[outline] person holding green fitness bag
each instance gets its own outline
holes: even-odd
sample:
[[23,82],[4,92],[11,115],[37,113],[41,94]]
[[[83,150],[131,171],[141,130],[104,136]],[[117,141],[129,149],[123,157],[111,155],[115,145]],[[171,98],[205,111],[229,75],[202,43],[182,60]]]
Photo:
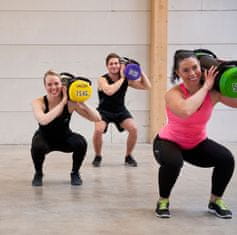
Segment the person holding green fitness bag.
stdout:
[[214,107],[218,102],[231,107],[237,108],[237,98],[233,98],[222,95],[220,92],[213,88],[216,78],[219,74],[217,66],[212,66],[208,69],[201,70],[200,62],[194,51],[190,50],[176,50],[174,57],[173,72],[171,78],[172,83],[181,80],[181,82],[166,92],[165,98],[167,118],[167,123],[159,132],[155,138],[153,144],[153,152],[156,160],[160,166],[158,175],[159,189],[159,197],[155,211],[157,216],[163,218],[170,218],[169,204],[171,192],[183,166],[184,161],[196,166],[206,168],[213,167],[211,191],[210,199],[208,205],[208,211],[213,213],[220,218],[232,218],[232,213],[225,204],[222,198],[227,186],[231,179],[234,169],[235,162],[232,153],[224,146],[207,137],[206,126],[211,116]]

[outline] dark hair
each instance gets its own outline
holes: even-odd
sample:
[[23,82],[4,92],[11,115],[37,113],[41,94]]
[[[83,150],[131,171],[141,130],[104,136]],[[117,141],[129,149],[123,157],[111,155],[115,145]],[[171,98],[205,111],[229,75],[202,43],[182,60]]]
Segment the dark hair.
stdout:
[[177,50],[174,55],[174,59],[172,71],[171,76],[170,78],[172,83],[174,83],[179,80],[179,77],[176,72],[179,66],[179,63],[183,60],[187,58],[193,57],[194,58],[198,59],[194,52],[195,51],[190,50],[186,50],[180,49],[182,50]]
[[120,61],[120,56],[118,54],[114,53],[109,53],[111,54],[108,54],[105,61],[107,66],[108,64],[110,59],[113,58],[118,58]]

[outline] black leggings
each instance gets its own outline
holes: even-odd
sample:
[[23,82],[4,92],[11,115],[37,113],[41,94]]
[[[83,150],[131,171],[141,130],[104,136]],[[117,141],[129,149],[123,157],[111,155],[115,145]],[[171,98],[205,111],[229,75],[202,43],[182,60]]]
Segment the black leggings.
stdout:
[[74,133],[72,133],[64,138],[64,140],[56,143],[46,141],[46,139],[37,131],[33,137],[32,141],[31,150],[31,154],[34,165],[36,172],[41,173],[42,173],[42,169],[44,160],[45,159],[45,155],[53,151],[60,151],[70,153],[68,152],[73,152],[72,157],[73,161],[72,168],[72,172],[78,172],[83,161],[87,150],[87,143],[84,137],[78,134]]
[[190,150],[185,150],[181,149],[178,145],[170,141],[162,139],[157,136],[153,143],[153,150],[156,161],[160,164],[160,167],[158,176],[159,188],[160,196],[164,198],[168,198],[175,183],[179,175],[181,169],[183,165],[184,160],[192,164],[197,166],[206,168],[210,167],[214,167],[212,178],[212,184],[211,193],[219,197],[222,196],[232,176],[235,164],[233,155],[231,153],[227,148],[209,139],[205,140],[192,149]]

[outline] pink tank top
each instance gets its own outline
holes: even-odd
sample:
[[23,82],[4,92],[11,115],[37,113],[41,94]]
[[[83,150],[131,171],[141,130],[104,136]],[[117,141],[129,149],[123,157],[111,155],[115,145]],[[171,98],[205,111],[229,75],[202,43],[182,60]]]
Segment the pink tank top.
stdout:
[[[198,110],[187,118],[181,118],[176,115],[166,106],[166,111],[168,120],[167,124],[163,127],[159,133],[159,135],[162,139],[166,139],[176,143],[183,149],[192,149],[205,139],[207,138],[206,129],[206,125],[211,115],[213,109],[213,105],[211,99],[210,93],[208,93],[205,98],[202,104]],[[180,84],[180,87],[184,94],[184,98],[188,98],[190,95],[184,85],[185,84]]]

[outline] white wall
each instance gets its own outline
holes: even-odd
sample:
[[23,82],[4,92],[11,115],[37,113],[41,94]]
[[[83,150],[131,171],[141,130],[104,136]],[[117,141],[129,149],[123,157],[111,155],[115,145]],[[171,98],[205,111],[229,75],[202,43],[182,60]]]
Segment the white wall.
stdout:
[[[30,103],[33,98],[44,94],[42,76],[46,70],[53,69],[60,72],[65,71],[89,77],[93,81],[94,95],[88,102],[95,108],[97,104],[96,83],[97,77],[105,72],[104,60],[106,55],[113,51],[123,55],[132,57],[140,61],[144,69],[148,74],[149,58],[149,46],[150,0],[49,0],[34,1],[30,0],[0,0],[0,131],[0,144],[30,144],[31,137],[37,126],[31,111]],[[168,72],[171,72],[172,57],[175,50],[182,48],[207,48],[214,51],[219,56],[226,59],[237,59],[237,36],[236,32],[237,12],[237,0],[169,0],[168,35]],[[216,109],[209,127],[210,136],[222,141],[236,141],[237,134],[232,127],[237,116],[236,111],[219,105]],[[135,117],[139,128],[139,135],[138,142],[147,142],[149,118],[148,92],[138,91],[130,89],[127,95],[127,105]],[[81,118],[73,116],[72,129],[81,132],[90,142],[93,129],[93,124]],[[113,125],[105,137],[105,142],[124,142],[127,134],[119,134]]]
[[[169,23],[168,36],[169,40],[168,57],[169,58],[168,65],[168,71],[171,71],[172,62],[174,51],[177,49],[189,49],[206,48],[211,50],[217,54],[220,58],[232,60],[237,60],[237,35],[236,31],[237,13],[237,1],[235,0],[169,0]],[[237,132],[235,126],[235,121],[237,118],[237,109],[228,108],[223,105],[217,105],[214,111],[214,114],[208,126],[209,136],[219,141],[228,142],[237,142]]]
[[[49,69],[53,69],[59,72],[66,71],[90,78],[93,83],[94,93],[92,98],[87,102],[96,108],[97,102],[96,81],[97,77],[106,72],[104,62],[106,55],[111,52],[116,52],[121,55],[129,56],[138,60],[142,65],[144,70],[147,71],[148,63],[149,21],[149,1],[143,0],[117,0],[49,0],[34,1],[30,0],[0,0],[0,81],[2,85],[0,89],[0,144],[25,144],[30,143],[33,132],[37,128],[37,124],[32,115],[30,103],[33,98],[43,95],[44,91],[42,81],[42,75]],[[138,122],[139,130],[139,142],[147,141],[148,111],[148,92],[130,90],[127,95],[127,105]],[[73,116],[72,129],[83,134],[90,141],[94,125],[84,119]],[[105,142],[124,142],[126,136],[118,134],[115,128],[111,127],[105,137]]]

